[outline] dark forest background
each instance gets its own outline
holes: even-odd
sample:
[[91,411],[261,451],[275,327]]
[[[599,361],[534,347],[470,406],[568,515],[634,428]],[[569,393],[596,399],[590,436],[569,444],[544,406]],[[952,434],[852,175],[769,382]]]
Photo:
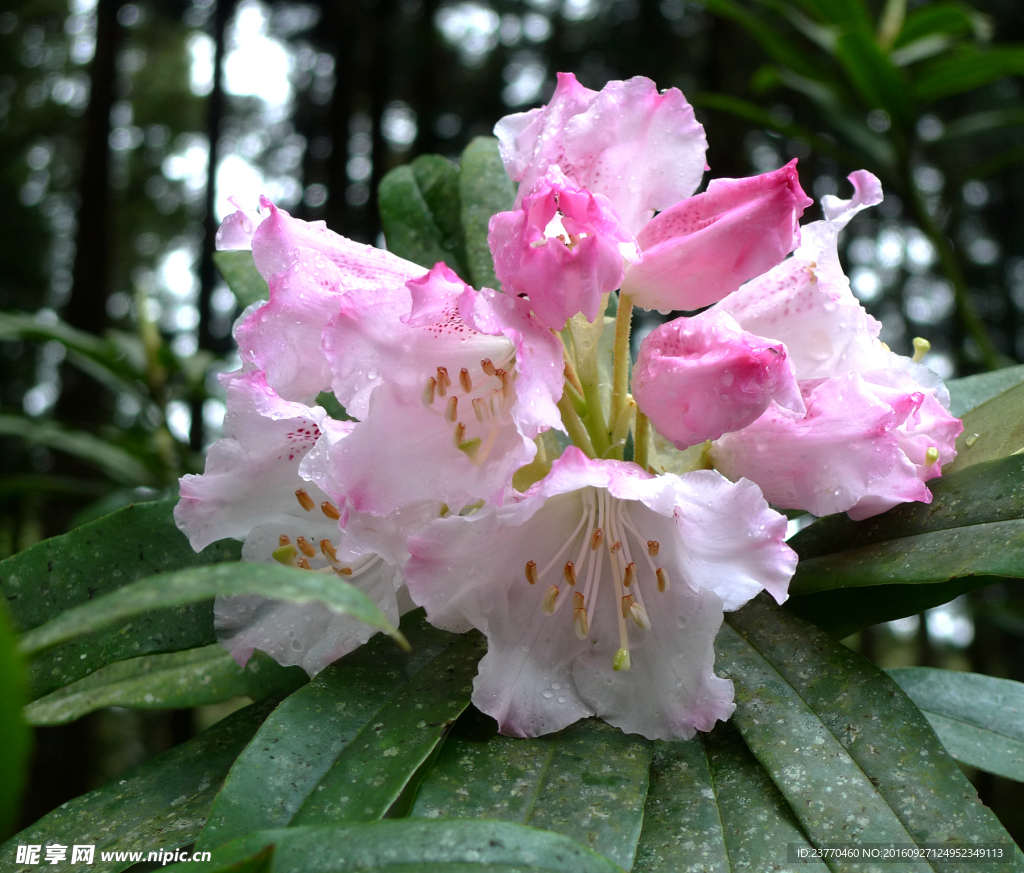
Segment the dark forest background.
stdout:
[[[201,471],[205,448],[218,437],[225,407],[214,375],[238,366],[229,331],[241,305],[219,278],[211,257],[214,233],[233,195],[250,207],[263,192],[289,211],[363,242],[383,244],[374,194],[384,173],[422,153],[437,152],[455,159],[474,136],[487,135],[501,115],[538,105],[551,95],[556,71],[572,71],[588,87],[639,74],[684,90],[708,130],[710,179],[768,171],[797,156],[803,188],[814,196],[849,193],[845,174],[864,166],[884,179],[886,202],[856,219],[844,236],[844,261],[856,294],[884,324],[882,339],[905,355],[917,335],[932,342],[927,363],[948,378],[1024,361],[1024,93],[1024,21],[1014,0],[867,3],[856,0],[359,0],[304,2],[245,0],[19,0],[0,13],[0,558],[131,502],[173,493],[180,474]],[[849,643],[886,666],[932,663],[1024,680],[1024,602],[1015,579],[925,614],[869,630]],[[226,712],[211,708],[168,715],[107,709],[70,726],[37,730],[36,763],[22,823],[184,739]],[[1021,839],[1018,785],[985,774],[973,774],[980,792]]]

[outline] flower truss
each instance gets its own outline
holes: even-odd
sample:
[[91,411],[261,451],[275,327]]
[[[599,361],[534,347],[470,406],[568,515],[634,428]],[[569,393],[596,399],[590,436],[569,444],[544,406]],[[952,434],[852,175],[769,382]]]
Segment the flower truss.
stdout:
[[[705,169],[705,135],[683,95],[639,77],[592,92],[564,73],[548,105],[503,119],[495,128],[505,166],[520,188],[511,210],[492,216],[488,239],[501,289],[473,288],[443,263],[428,269],[292,218],[264,199],[261,213],[237,212],[226,220],[217,239],[222,248],[249,248],[270,289],[269,301],[246,311],[235,328],[243,369],[224,378],[229,401],[224,438],[212,447],[204,475],[183,478],[176,518],[196,549],[224,535],[242,539],[244,559],[281,562],[356,584],[394,620],[402,601],[424,606],[430,621],[451,631],[482,630],[489,644],[474,685],[473,702],[511,736],[540,736],[592,715],[650,738],[685,738],[730,716],[732,683],[714,675],[714,640],[724,617],[763,590],[783,602],[797,559],[785,542],[786,518],[768,505],[864,518],[904,501],[931,499],[926,483],[952,458],[959,428],[940,380],[918,362],[893,354],[877,340],[879,326],[854,299],[835,252],[838,233],[856,212],[881,200],[879,182],[863,170],[853,175],[854,199],[824,198],[824,220],[799,227],[807,205],[794,163],[750,179],[717,179],[696,195]],[[319,605],[296,607],[256,597],[217,601],[220,638],[241,664],[256,647],[314,673],[367,639],[369,631]],[[629,328],[632,307],[705,312],[666,323],[644,339],[630,384]],[[651,460],[652,426],[677,452],[669,474]],[[318,401],[326,391],[347,410],[346,421],[333,419]],[[604,315],[617,291],[615,317]]]

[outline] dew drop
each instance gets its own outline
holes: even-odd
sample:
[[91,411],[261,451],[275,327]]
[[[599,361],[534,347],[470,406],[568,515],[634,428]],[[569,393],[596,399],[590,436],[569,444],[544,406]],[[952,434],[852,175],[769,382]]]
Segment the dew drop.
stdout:
[[550,699],[554,696],[553,695],[552,691],[547,689],[542,692],[542,696],[546,699]]

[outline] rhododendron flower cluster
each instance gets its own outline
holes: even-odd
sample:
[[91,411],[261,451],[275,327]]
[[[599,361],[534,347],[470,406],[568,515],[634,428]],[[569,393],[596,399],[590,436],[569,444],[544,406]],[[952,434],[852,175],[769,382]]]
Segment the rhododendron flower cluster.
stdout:
[[[175,518],[196,549],[226,535],[243,540],[244,560],[276,561],[359,587],[392,619],[417,604],[439,628],[483,631],[489,644],[474,685],[473,702],[508,734],[535,737],[592,715],[650,738],[685,738],[730,716],[732,684],[714,674],[714,641],[724,616],[764,590],[781,604],[796,566],[780,508],[867,517],[902,501],[931,499],[926,483],[952,458],[959,428],[940,380],[921,364],[894,354],[878,341],[879,326],[858,304],[839,265],[835,240],[854,213],[881,200],[879,182],[864,171],[853,175],[854,199],[824,198],[824,220],[799,227],[808,204],[794,164],[744,180],[716,179],[697,195],[705,168],[705,135],[683,95],[639,77],[592,92],[564,73],[548,105],[503,119],[495,128],[507,172],[520,188],[511,209],[491,217],[488,239],[501,288],[474,288],[445,264],[418,265],[294,219],[264,198],[259,214],[239,209],[220,229],[221,248],[250,248],[270,299],[244,313],[235,330],[243,369],[223,377],[228,399],[224,438],[211,448],[204,474],[184,477]],[[313,674],[366,640],[371,630],[318,604],[290,605],[255,596],[217,600],[219,637],[241,664],[257,648]],[[705,312],[667,322],[644,339],[635,367],[629,357],[632,307]],[[652,455],[652,426],[678,455],[666,465]],[[331,417],[325,392],[346,409],[345,421]]]

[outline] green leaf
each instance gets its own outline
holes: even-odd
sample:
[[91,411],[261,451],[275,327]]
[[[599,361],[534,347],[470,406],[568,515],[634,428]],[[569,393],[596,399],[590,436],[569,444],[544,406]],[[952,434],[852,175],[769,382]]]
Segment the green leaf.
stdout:
[[389,171],[381,181],[378,194],[381,219],[389,251],[399,256],[429,269],[442,260],[465,280],[469,274],[465,264],[465,252],[461,221],[459,191],[459,168],[439,155],[422,155],[412,162]]
[[419,789],[411,815],[426,818],[497,818],[564,834],[627,869],[631,869],[644,813],[653,744],[640,737],[628,735],[597,720],[584,720],[558,733],[530,740],[499,736],[493,720],[473,709],[463,715]]
[[272,844],[276,848],[271,870],[322,873],[363,870],[378,873],[472,873],[483,870],[492,873],[622,873],[620,867],[561,835],[500,821],[425,821],[412,818],[363,823],[297,827],[252,833],[213,852],[213,863],[184,863],[166,868],[169,873],[212,873],[221,869],[217,864],[251,858],[255,850]]
[[[0,589],[17,632],[40,626],[65,611],[155,573],[240,559],[240,544],[231,540],[218,541],[197,554],[175,525],[172,515],[175,498],[128,507],[68,533],[38,543],[0,563]],[[74,681],[108,663],[145,654],[180,650],[215,643],[211,603],[155,611],[83,642],[71,643],[33,661],[29,668],[32,697],[36,697]]]
[[463,151],[460,164],[459,189],[461,220],[465,243],[466,263],[472,284],[477,288],[499,288],[487,239],[489,220],[495,213],[511,210],[515,196],[515,186],[509,178],[500,157],[497,140],[492,137],[476,137]]
[[[869,624],[918,612],[923,608],[952,599],[956,595],[995,581],[993,577],[1024,576],[1024,454],[979,464],[932,481],[933,503],[907,503],[859,523],[838,515],[816,521],[788,541],[801,558],[790,586],[790,609],[840,637]],[[858,589],[853,597],[835,589]],[[904,602],[907,589],[921,589]]]
[[922,667],[911,667],[887,671],[916,705],[922,710],[950,755],[967,765],[1019,781],[1024,781],[1024,725],[1020,716],[1024,710],[1024,683],[977,674]]
[[[981,804],[975,791],[932,732],[927,720],[892,680],[872,664],[812,626],[771,603],[762,595],[738,612],[729,614],[716,642],[718,672],[734,681],[737,707],[732,720],[748,747],[765,767],[813,843],[988,843],[1013,844],[993,813]],[[1016,862],[1024,859],[1015,847]]]
[[969,411],[1024,381],[1024,364],[947,381],[945,386],[949,389],[951,399],[950,410],[951,414],[959,418]]
[[259,699],[267,697],[283,697],[309,681],[301,667],[282,667],[262,651],[255,651],[243,670],[221,645],[214,645],[167,654],[149,655],[117,662],[102,668],[82,679],[29,704],[25,709],[25,718],[30,724],[43,725],[64,724],[102,707],[115,706],[148,709],[187,708],[217,703],[243,696]]
[[245,307],[253,303],[269,299],[269,289],[267,283],[256,268],[251,250],[239,250],[237,251],[218,251],[213,254],[214,261],[219,271],[241,307]]
[[131,485],[145,485],[154,483],[153,475],[145,465],[129,452],[87,432],[67,429],[52,421],[36,420],[16,415],[0,415],[0,436],[14,436],[24,440],[31,445],[39,445],[76,457],[93,465],[115,481]]
[[20,712],[25,700],[26,685],[23,665],[15,647],[14,633],[4,610],[0,606],[0,773],[3,777],[0,781],[0,837],[8,836],[15,824],[26,770],[29,758],[30,733]]
[[986,40],[991,34],[992,25],[989,19],[965,3],[953,2],[933,2],[908,11],[903,26],[895,43],[897,48],[936,34],[959,36],[973,35]]
[[[184,846],[194,841],[230,766],[275,704],[261,701],[236,712],[197,737],[142,764],[107,785],[69,801],[0,846],[0,859],[14,859],[17,844],[95,844],[95,860],[99,862],[102,851],[156,851]],[[132,860],[92,866],[61,864],[62,871],[101,871],[111,873],[131,867]],[[38,867],[12,867],[24,872],[37,871]]]
[[147,578],[74,608],[45,624],[22,635],[18,646],[24,654],[36,654],[58,645],[105,628],[123,619],[135,617],[155,609],[180,606],[214,598],[217,594],[227,596],[255,594],[296,603],[316,601],[391,635],[403,645],[404,639],[371,600],[356,587],[336,577],[275,564],[249,563],[243,562],[193,568]]
[[868,35],[872,33],[872,24],[866,4],[860,0],[800,0],[800,5],[817,18],[836,25],[840,25],[849,30]]
[[[1024,109],[1001,109],[984,111],[961,117],[948,123],[937,141],[941,143],[946,143],[957,138],[981,135],[987,135],[1002,128],[1018,126],[1024,123]],[[1015,370],[1011,366],[1005,370]],[[972,176],[975,170],[971,167]],[[992,374],[986,373],[979,376]],[[969,379],[975,377],[963,377]],[[1005,372],[1001,370],[994,372]]]
[[[386,812],[444,736],[452,720],[465,708],[481,644],[477,635],[464,638],[432,628],[419,610],[405,616],[401,626],[412,646],[412,653],[403,653],[380,636],[323,670],[313,681],[286,699],[238,760],[218,798],[199,843],[201,849],[213,848],[255,830],[286,825],[298,818],[317,819],[326,814],[355,820],[378,818]],[[344,780],[358,778],[357,788]]]
[[974,46],[962,46],[953,54],[945,58],[935,60],[922,67],[911,84],[911,90],[914,97],[922,103],[930,103],[946,97],[964,93],[984,86],[1006,76],[1019,76],[1024,74],[1024,47],[1017,44],[1004,44],[986,49]]
[[1008,456],[1024,449],[1024,383],[1019,383],[965,413],[962,417],[964,429],[956,441],[957,457],[943,468],[943,474],[947,475],[979,463]]
[[836,54],[848,77],[868,108],[881,108],[887,111],[894,120],[904,123],[910,122],[914,114],[911,107],[906,85],[897,69],[890,61],[869,33],[854,32],[842,35],[836,42]]

